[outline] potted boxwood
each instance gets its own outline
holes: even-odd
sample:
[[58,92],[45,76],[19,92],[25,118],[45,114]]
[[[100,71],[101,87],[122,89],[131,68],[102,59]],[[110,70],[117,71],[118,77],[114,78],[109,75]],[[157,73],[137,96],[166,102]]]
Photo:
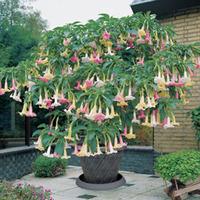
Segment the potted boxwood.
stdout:
[[53,157],[48,157],[43,155],[39,155],[33,163],[32,165],[34,174],[37,177],[56,177],[65,174],[66,169],[67,165],[67,163],[66,159],[64,159]]
[[[133,123],[136,123],[151,127],[159,126],[170,128],[178,125],[173,112],[177,103],[187,103],[186,92],[192,85],[191,78],[193,74],[193,70],[199,66],[194,58],[199,54],[199,44],[187,45],[176,44],[173,31],[169,26],[163,27],[155,20],[155,15],[137,13],[131,16],[124,17],[119,19],[103,14],[96,21],[92,20],[83,25],[77,22],[46,32],[32,61],[23,62],[16,68],[4,71],[0,74],[2,85],[0,90],[1,94],[12,91],[11,98],[18,101],[22,101],[21,96],[26,87],[21,115],[34,118],[37,114],[33,112],[33,104],[50,112],[46,115],[50,120],[50,124],[41,124],[35,134],[39,136],[35,146],[38,150],[45,151],[44,155],[50,157],[59,157],[69,159],[66,148],[70,145],[74,147],[74,154],[80,157],[84,173],[83,178],[86,183],[100,183],[104,184],[117,181],[119,177],[118,171],[121,152],[126,145],[122,138],[135,139]],[[11,80],[12,86],[7,81]]]

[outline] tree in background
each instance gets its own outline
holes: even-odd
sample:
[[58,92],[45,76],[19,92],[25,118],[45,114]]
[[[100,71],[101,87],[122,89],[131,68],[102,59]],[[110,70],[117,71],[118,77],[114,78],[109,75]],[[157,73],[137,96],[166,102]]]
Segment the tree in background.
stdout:
[[19,62],[28,59],[33,49],[38,43],[40,39],[42,33],[47,27],[46,21],[42,19],[39,12],[34,10],[30,5],[32,0],[0,0],[0,56],[1,58],[0,63],[0,67],[7,67],[16,66]]
[[[34,49],[38,44],[41,38],[42,33],[46,30],[47,25],[46,21],[42,19],[39,12],[34,10],[30,5],[33,0],[0,0],[0,63],[0,68],[7,67],[13,67],[17,66],[20,62],[25,60],[30,59],[32,53]],[[10,138],[13,133],[16,137],[17,134],[23,135],[24,123],[23,119],[16,115],[15,116],[16,110],[20,109],[21,105],[13,102],[8,104],[9,99],[8,96],[4,97],[0,97],[0,112],[1,110],[0,119],[0,139],[4,135],[9,135]],[[11,129],[11,134],[9,133]]]

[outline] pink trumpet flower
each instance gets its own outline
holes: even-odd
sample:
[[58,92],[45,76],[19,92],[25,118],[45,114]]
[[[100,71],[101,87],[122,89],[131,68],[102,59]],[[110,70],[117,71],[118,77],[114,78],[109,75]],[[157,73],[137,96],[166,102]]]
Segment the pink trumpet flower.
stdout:
[[114,142],[114,149],[118,149],[124,147],[119,143],[118,142],[117,135],[116,137],[115,135]]
[[173,126],[177,126],[181,125],[177,122],[176,123],[176,119],[173,113],[172,115],[172,124]]
[[42,137],[41,134],[38,138],[37,142],[34,142],[35,146],[35,148],[41,151],[44,151],[44,148],[42,142]]
[[140,102],[137,104],[135,108],[138,110],[145,110],[147,106],[144,100],[144,94],[142,94],[140,98]]
[[12,84],[11,91],[17,90],[16,82],[15,79],[12,79]]
[[117,51],[119,51],[123,49],[123,47],[119,44],[118,43],[114,49]]
[[0,84],[0,95],[4,95],[5,93],[5,89],[3,89],[1,83]]
[[67,153],[66,146],[64,146],[63,155],[61,158],[62,159],[68,159],[72,157],[70,156],[68,156]]
[[140,110],[140,112],[138,118],[140,119],[144,119],[145,117],[145,115],[144,110]]
[[136,112],[134,110],[132,122],[135,123],[139,124],[140,123],[140,119],[139,121],[136,116]]
[[48,134],[49,136],[53,136],[53,133],[49,131]]
[[96,147],[97,150],[95,154],[96,155],[101,155],[102,154],[99,143],[98,138],[97,140],[97,149]]
[[62,156],[56,152],[54,152],[53,155],[54,158],[60,158]]
[[106,114],[105,118],[108,119],[112,119],[114,117],[110,112],[108,106],[106,109]]
[[190,75],[190,77],[193,77],[194,76],[194,72],[192,71],[190,67],[187,68],[187,69]]
[[92,41],[91,43],[90,41],[88,45],[94,49],[98,48],[97,47],[97,45],[95,41]]
[[80,108],[80,112],[85,114],[89,113],[89,107],[87,102],[85,105]]
[[94,117],[97,113],[97,107],[95,104],[94,106],[89,113],[88,115],[88,113],[86,114],[85,115],[86,118],[92,120],[94,120]]
[[17,90],[14,90],[14,93],[10,95],[10,99],[11,98],[15,99],[17,95]]
[[86,90],[90,88],[94,85],[93,78],[91,79],[87,79],[84,83],[82,87],[80,84],[80,88],[83,90]]
[[123,93],[124,92],[119,92],[115,97],[113,100],[114,101],[121,102],[125,101],[125,99]]
[[66,112],[68,114],[72,114],[72,112],[70,112],[76,108],[76,103],[75,105],[76,101],[75,103],[75,98],[73,98],[72,103],[69,103],[68,108],[63,111]]
[[163,122],[163,128],[166,128],[164,129],[175,127],[173,126],[175,125],[171,124],[170,119],[169,117],[166,117]]
[[85,57],[82,57],[81,60],[83,63],[87,63],[90,62],[90,58],[89,58],[87,53],[86,52]]
[[93,58],[94,63],[99,64],[103,63],[103,59],[101,57],[100,59],[99,53],[97,56]]
[[40,76],[39,79],[40,80],[43,82],[47,83],[49,81],[46,77],[42,76]]
[[66,98],[65,98],[63,93],[62,93],[60,98],[59,99],[59,103],[62,104],[67,104],[71,102]]
[[147,96],[147,103],[146,107],[148,108],[152,108],[154,106],[152,104],[149,96]]
[[135,48],[134,43],[133,45],[134,39],[130,38],[132,39],[128,39],[127,42],[127,44],[129,48]]
[[89,156],[88,147],[87,143],[84,143],[81,148],[80,150],[76,155],[79,157]]
[[44,75],[39,77],[40,80],[44,82],[48,82],[48,81],[53,79],[54,75],[51,73],[50,69],[46,69],[48,70],[45,70]]
[[115,111],[113,104],[111,107],[111,111],[110,116],[111,114],[112,118],[118,116],[118,113],[116,112]]
[[157,100],[160,98],[157,91],[154,91],[154,99]]
[[127,126],[125,126],[124,130],[122,135],[124,136],[127,135]]
[[163,76],[162,76],[160,71],[159,70],[158,74],[154,79],[154,83],[158,84],[159,83],[165,83],[165,80]]
[[111,38],[111,34],[106,31],[102,34],[102,38],[105,40],[109,40]]
[[102,122],[106,119],[106,116],[101,112],[99,112],[95,114],[94,117],[94,121],[97,122],[101,123]]
[[21,92],[19,90],[17,94],[16,92],[15,98],[13,97],[14,100],[20,102],[22,102],[21,97]]
[[43,153],[43,156],[49,157],[53,157],[53,154],[51,154],[51,145],[50,145],[47,150],[47,152]]
[[111,140],[109,140],[108,145],[109,152],[107,152],[107,154],[118,153],[116,152],[118,151],[114,150]]
[[142,123],[143,126],[151,127],[151,123],[149,123],[149,118],[147,114],[145,117],[145,122]]
[[41,58],[39,59],[37,59],[35,63],[38,65],[42,64],[43,63]]
[[152,127],[156,127],[158,124],[156,120],[156,111],[154,109],[151,115],[151,125]]
[[76,52],[73,57],[70,58],[70,60],[72,63],[76,63],[80,60],[79,59],[76,54]]
[[73,74],[73,70],[69,65],[67,68],[67,74],[69,75]]
[[184,83],[186,83],[190,81],[191,81],[190,75],[189,77],[186,71],[184,71],[184,75],[185,76],[181,77],[181,81]]
[[42,95],[40,93],[39,98],[39,99],[37,103],[35,104],[38,105],[42,105],[43,103]]
[[77,84],[74,88],[74,89],[79,90],[81,90],[81,83],[80,85],[81,81],[77,81]]
[[91,80],[86,80],[85,82],[87,90],[88,89],[90,88],[94,85],[93,80],[94,79],[89,79]]
[[30,103],[29,108],[30,109],[26,112],[25,116],[26,114],[26,117],[36,117],[36,113],[33,112],[32,103]]
[[197,58],[196,59],[196,66],[195,67],[196,69],[200,69],[200,57],[199,57]]
[[127,143],[124,142],[121,134],[119,137],[120,145],[124,147],[125,146],[127,146]]
[[112,52],[112,48],[113,47],[109,46],[107,48],[107,53],[104,54],[106,55],[110,55],[110,56],[114,55],[113,50]]
[[177,87],[183,87],[184,85],[183,81],[181,80],[180,75],[177,83],[175,83],[176,88]]
[[130,83],[129,88],[128,94],[129,95],[125,96],[125,100],[128,101],[136,99],[134,98],[136,97],[132,96],[132,90],[131,85]]
[[136,136],[133,132],[133,127],[131,126],[129,130],[129,132],[124,136],[128,139],[135,139],[136,137]]
[[52,108],[52,100],[50,98],[46,98],[45,100],[44,98],[44,102],[46,105],[47,110],[48,109]]
[[140,60],[137,62],[137,64],[144,65],[144,57],[138,59]]
[[106,83],[98,78],[100,77],[97,77],[97,79],[94,84],[95,84],[96,87],[99,88],[104,86],[105,84]]
[[118,106],[123,107],[128,105],[128,104],[125,100],[125,98],[123,94],[123,90],[122,92],[119,92],[115,97],[113,100],[118,102],[117,105]]
[[61,105],[59,102],[58,97],[59,99],[58,95],[58,91],[56,91],[53,97],[54,101],[52,105],[52,107],[57,107]]
[[8,87],[8,82],[6,77],[4,85],[4,90],[5,92],[9,92],[10,90]]
[[151,39],[151,37],[149,31],[146,32],[145,41],[146,43],[150,43]]
[[71,40],[68,38],[64,38],[63,40],[63,44],[64,46],[68,46]]
[[175,95],[176,99],[179,99],[179,93],[180,92],[176,91],[176,97]]
[[28,106],[27,103],[24,103],[23,107],[21,112],[18,113],[22,116],[26,115]]

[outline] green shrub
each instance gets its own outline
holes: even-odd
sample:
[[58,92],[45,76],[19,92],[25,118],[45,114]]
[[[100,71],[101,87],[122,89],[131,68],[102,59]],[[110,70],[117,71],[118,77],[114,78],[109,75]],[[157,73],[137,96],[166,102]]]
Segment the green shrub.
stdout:
[[53,177],[57,176],[62,175],[65,173],[66,169],[67,163],[66,159],[56,158],[51,158],[44,156],[39,156],[35,161],[33,164],[33,170],[36,177]]
[[29,185],[25,185],[19,184],[16,186],[13,185],[9,182],[0,182],[0,200],[15,200],[13,199],[20,200],[53,200],[52,196],[51,195],[51,191],[49,190],[47,190],[42,187],[36,187]]
[[169,181],[175,178],[179,180],[183,183],[197,179],[200,175],[200,152],[192,150],[184,150],[186,151],[181,151],[164,155],[157,158],[156,160],[155,169],[158,174],[165,180]]

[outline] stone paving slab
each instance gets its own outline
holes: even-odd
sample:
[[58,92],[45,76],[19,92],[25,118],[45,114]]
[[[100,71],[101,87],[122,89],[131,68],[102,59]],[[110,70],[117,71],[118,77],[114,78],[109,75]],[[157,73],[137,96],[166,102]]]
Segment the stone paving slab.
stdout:
[[[97,191],[87,190],[80,188],[75,184],[75,180],[82,172],[81,168],[69,166],[66,175],[54,178],[37,178],[32,174],[25,176],[21,179],[14,182],[17,183],[23,183],[30,184],[36,186],[42,186],[46,189],[50,189],[53,193],[54,200],[84,200],[88,199],[97,200],[168,200],[169,198],[163,191],[164,187],[162,179],[149,175],[139,174],[131,172],[121,172],[127,181],[126,185],[113,190],[105,191]],[[189,200],[200,200],[200,196],[199,195],[186,198]]]

